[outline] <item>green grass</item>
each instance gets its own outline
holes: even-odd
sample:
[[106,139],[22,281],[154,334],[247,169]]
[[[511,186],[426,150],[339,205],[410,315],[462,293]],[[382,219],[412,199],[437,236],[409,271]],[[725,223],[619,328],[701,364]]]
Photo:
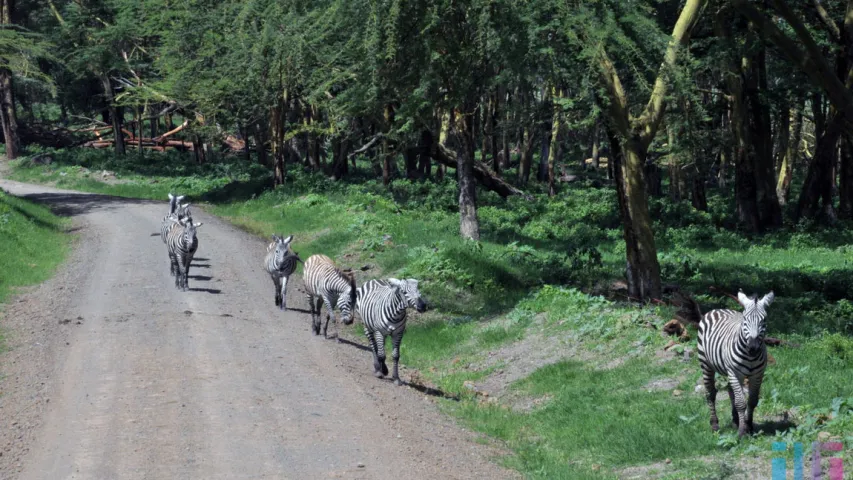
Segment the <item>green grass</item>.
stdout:
[[[68,220],[55,216],[45,207],[23,200],[0,191],[0,307],[18,287],[36,284],[47,279],[64,259],[68,251],[69,245],[68,236],[64,233]],[[3,347],[3,336],[0,330],[0,351]]]
[[[304,259],[315,252],[331,255],[344,267],[371,266],[358,280],[390,276],[418,278],[432,309],[426,315],[413,315],[402,346],[402,362],[417,381],[443,392],[442,408],[472,427],[504,443],[515,454],[503,460],[530,478],[616,478],[625,469],[653,465],[664,478],[724,478],[745,470],[747,464],[768,476],[772,440],[802,441],[808,446],[821,431],[853,445],[853,340],[853,228],[825,228],[803,223],[758,237],[736,231],[730,192],[709,191],[709,212],[696,212],[687,204],[652,198],[651,206],[664,282],[694,293],[704,309],[740,307],[722,292],[777,293],[768,315],[768,334],[801,345],[769,349],[776,362],[768,368],[757,413],[758,424],[770,422],[787,413],[793,424],[736,443],[736,432],[728,426],[729,404],[724,389],[718,398],[722,432],[711,433],[703,395],[693,391],[700,375],[694,352],[689,362],[679,361],[685,349],[695,351],[695,328],[689,340],[673,347],[674,356],[661,355],[670,338],[659,333],[676,309],[661,305],[637,307],[610,286],[622,276],[625,251],[613,192],[599,176],[586,174],[549,200],[535,183],[527,187],[538,199],[500,198],[488,191],[478,191],[481,242],[459,239],[455,182],[395,181],[387,188],[374,180],[366,159],[345,183],[291,165],[285,189],[265,190],[269,174],[241,160],[200,166],[179,155],[151,155],[115,160],[107,152],[77,151],[55,152],[55,162],[46,168],[22,161],[15,165],[15,179],[59,183],[70,188],[166,201],[166,192],[186,194],[190,202],[210,202],[210,211],[264,237],[272,233],[294,234],[294,248]],[[540,364],[506,387],[507,395],[501,402],[474,392],[470,386],[519,361],[518,355],[533,355],[550,348]],[[77,166],[115,171],[123,185],[106,185]],[[664,379],[676,382],[680,395],[669,389],[648,391],[647,384]],[[516,409],[513,402],[527,399],[539,402],[535,409]],[[359,327],[345,328],[346,334],[363,341]],[[365,382],[373,382],[370,365],[364,364]]]

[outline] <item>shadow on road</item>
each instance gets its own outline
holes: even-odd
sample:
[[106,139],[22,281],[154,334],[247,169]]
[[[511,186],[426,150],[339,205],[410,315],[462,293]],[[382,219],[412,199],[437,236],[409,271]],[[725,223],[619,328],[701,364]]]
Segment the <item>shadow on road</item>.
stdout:
[[200,292],[205,292],[213,294],[221,294],[221,290],[217,289],[203,288],[189,288],[189,291]]
[[98,194],[76,193],[37,193],[21,195],[20,197],[35,202],[45,204],[55,213],[62,216],[71,216],[82,215],[96,209],[111,209],[120,208],[127,205],[150,205],[163,204],[164,210],[168,210],[168,205],[166,201],[161,202],[150,200],[135,199]]
[[194,275],[188,276],[189,279],[192,279],[200,281],[208,281],[212,279],[212,277],[210,276]]

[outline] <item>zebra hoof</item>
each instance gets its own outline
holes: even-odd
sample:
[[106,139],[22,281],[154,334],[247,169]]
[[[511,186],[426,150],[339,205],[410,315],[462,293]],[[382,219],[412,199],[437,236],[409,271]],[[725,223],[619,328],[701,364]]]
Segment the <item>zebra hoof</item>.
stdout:
[[397,386],[401,386],[403,384],[401,380],[398,378],[394,380],[394,384]]
[[380,379],[384,377],[384,374],[380,371],[375,371],[374,374],[375,377]]

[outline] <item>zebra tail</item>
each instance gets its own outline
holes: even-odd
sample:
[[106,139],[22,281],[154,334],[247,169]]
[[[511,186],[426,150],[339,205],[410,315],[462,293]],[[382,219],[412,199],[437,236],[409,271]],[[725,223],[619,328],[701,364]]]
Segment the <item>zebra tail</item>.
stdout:
[[677,313],[679,319],[698,326],[701,320],[703,315],[699,304],[692,296],[679,293],[678,295],[682,301],[681,309]]

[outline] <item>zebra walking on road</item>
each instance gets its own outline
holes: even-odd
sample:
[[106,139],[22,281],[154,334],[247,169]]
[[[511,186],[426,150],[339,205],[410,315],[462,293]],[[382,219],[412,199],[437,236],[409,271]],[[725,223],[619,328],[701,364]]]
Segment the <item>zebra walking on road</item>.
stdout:
[[270,275],[274,284],[275,292],[275,305],[286,311],[286,293],[289,276],[296,270],[298,256],[291,250],[290,245],[293,239],[292,235],[286,238],[276,235],[272,235],[273,241],[268,247],[268,251],[264,261],[264,268]]
[[384,280],[372,280],[365,283],[357,291],[357,309],[363,321],[365,333],[371,345],[374,359],[374,376],[381,378],[389,373],[386,363],[385,336],[391,336],[393,344],[392,356],[394,363],[392,378],[396,385],[401,385],[398,370],[401,341],[406,327],[407,309],[411,307],[422,313],[427,310],[427,304],[419,293],[417,280],[388,278]]
[[169,230],[167,241],[167,247],[172,269],[175,271],[175,285],[179,290],[188,291],[188,274],[190,265],[198,247],[197,228],[203,225],[202,223],[194,223],[188,218],[179,221],[174,219],[174,227]]
[[[312,328],[315,335],[319,335],[320,330],[322,306],[325,302],[327,313],[326,322],[322,333],[326,338],[330,318],[332,319],[337,333],[337,320],[334,315],[334,308],[337,307],[340,311],[341,321],[348,326],[353,323],[353,311],[356,301],[356,285],[354,275],[350,273],[345,273],[336,267],[332,259],[324,255],[316,254],[309,257],[304,264],[303,280],[312,316]],[[340,337],[336,335],[337,341],[340,342]]]
[[[743,313],[725,309],[712,310],[700,318],[697,348],[706,394],[706,398],[710,411],[710,423],[713,431],[718,431],[719,425],[715,404],[717,390],[715,384],[715,373],[728,377],[728,392],[732,406],[732,422],[738,429],[739,438],[745,434],[753,432],[753,414],[759,400],[759,395],[767,360],[767,353],[764,339],[766,328],[766,309],[773,301],[775,297],[772,291],[760,299],[755,296],[749,297],[739,290],[738,301],[744,308]],[[698,314],[698,305],[693,301],[694,308]]]

